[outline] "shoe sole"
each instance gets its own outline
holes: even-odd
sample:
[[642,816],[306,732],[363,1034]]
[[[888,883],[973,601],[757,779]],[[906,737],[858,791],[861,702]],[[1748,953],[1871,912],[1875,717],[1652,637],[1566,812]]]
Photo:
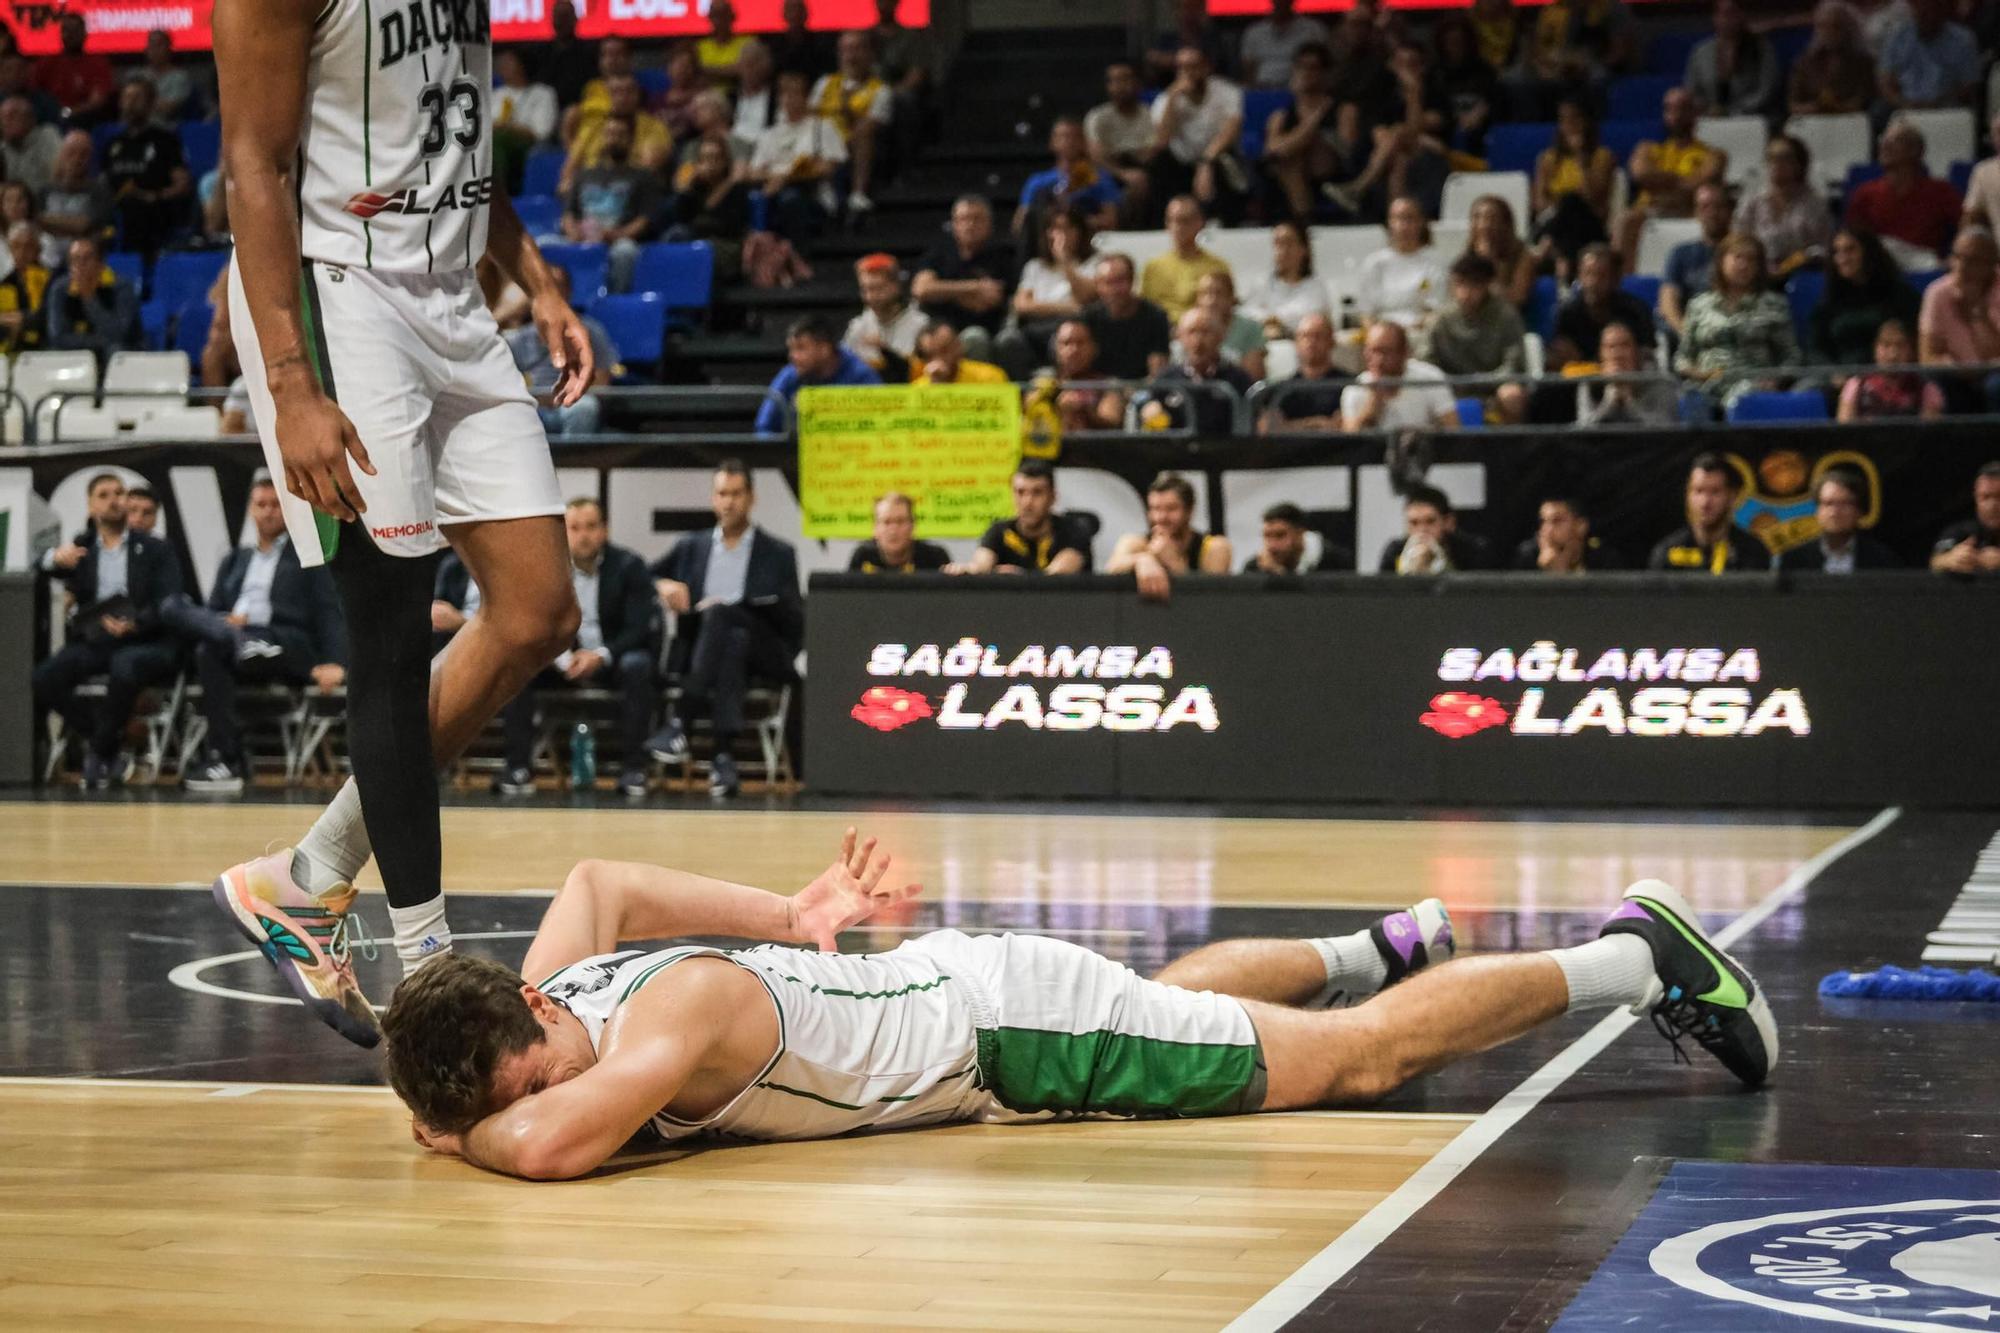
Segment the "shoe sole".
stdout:
[[651,759],[662,764],[669,764],[682,762],[687,757],[687,750],[684,748],[677,753],[659,749],[649,749],[648,754]]
[[296,959],[280,948],[258,921],[264,918],[304,942],[313,938],[277,907],[262,903],[255,909],[248,908],[231,882],[231,872],[224,872],[212,885],[212,895],[243,936],[255,945],[305,1007],[348,1040],[369,1049],[380,1042],[380,1029],[362,1029],[338,1002],[316,994],[306,980]]
[[1677,918],[1680,925],[1688,933],[1699,939],[1705,949],[1723,959],[1746,980],[1750,998],[1745,1008],[1763,1045],[1765,1054],[1765,1072],[1763,1078],[1748,1082],[1754,1087],[1764,1081],[1779,1062],[1780,1042],[1775,1018],[1763,988],[1750,971],[1713,941],[1685,900],[1675,889],[1661,881],[1653,880],[1634,885],[1622,896],[1626,899],[1647,902]]
[[187,792],[198,794],[240,794],[245,786],[241,779],[228,782],[216,782],[204,780],[187,780],[182,784]]

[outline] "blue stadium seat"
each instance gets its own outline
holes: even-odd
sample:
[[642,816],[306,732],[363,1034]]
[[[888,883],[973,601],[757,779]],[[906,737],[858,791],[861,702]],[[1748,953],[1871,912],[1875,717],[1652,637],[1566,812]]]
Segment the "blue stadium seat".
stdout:
[[178,128],[187,167],[197,183],[210,171],[218,166],[220,155],[220,122],[214,120],[184,121]]
[[1559,292],[1556,280],[1553,276],[1536,277],[1524,309],[1524,320],[1529,330],[1546,341],[1552,337],[1555,318],[1559,302]]
[[1241,152],[1247,160],[1254,162],[1261,158],[1265,141],[1266,126],[1272,113],[1293,104],[1293,96],[1287,89],[1245,89],[1244,94],[1244,122],[1241,138]]
[[710,305],[713,277],[713,253],[705,242],[687,243],[652,243],[642,247],[633,272],[632,291],[658,295],[670,310],[704,310]]
[[1727,419],[1730,424],[1765,422],[1822,422],[1829,419],[1824,395],[1815,390],[1761,391],[1747,393],[1736,399],[1728,408]]
[[174,327],[173,348],[186,352],[192,365],[198,366],[207,342],[214,311],[206,301],[202,300],[190,304],[179,311]]
[[96,126],[91,132],[96,164],[101,170],[103,165],[106,150],[111,141],[116,138],[123,128],[122,123],[115,120]]
[[110,251],[103,255],[105,266],[131,287],[135,294],[143,293],[145,276],[143,256],[134,252]]
[[620,360],[628,369],[650,378],[656,371],[664,349],[667,307],[660,297],[651,293],[633,293],[603,297],[592,306],[591,313],[603,326],[617,350]]
[[1870,162],[1855,164],[1849,167],[1843,188],[1845,194],[1851,194],[1858,186],[1879,178],[1883,175],[1883,168],[1878,164]]
[[647,102],[655,101],[666,93],[671,85],[671,81],[663,67],[636,68],[633,73],[636,80],[641,86]]
[[562,200],[552,195],[523,195],[511,201],[526,231],[535,237],[559,235],[563,208]]
[[565,151],[558,147],[535,149],[526,157],[522,191],[523,195],[554,195],[558,193],[558,185],[566,157]]
[[1647,45],[1646,64],[1650,73],[1678,78],[1684,75],[1689,55],[1695,46],[1713,34],[1709,31],[1698,29],[1685,31],[1673,31],[1656,34]]
[[1681,83],[1679,75],[1663,75],[1643,74],[1620,78],[1609,85],[1606,101],[1606,118],[1613,120],[1633,120],[1656,121],[1660,118],[1663,99],[1666,93]]
[[1802,269],[1791,275],[1785,289],[1791,308],[1795,330],[1801,346],[1805,344],[1811,314],[1823,297],[1825,282],[1824,272],[1816,269]]
[[1624,169],[1633,151],[1642,140],[1660,140],[1664,133],[1663,125],[1656,112],[1652,117],[1641,119],[1623,119],[1607,120],[1600,125],[1600,142],[1612,152],[1620,169]]
[[1650,309],[1657,311],[1659,303],[1659,295],[1662,279],[1657,276],[1634,274],[1623,278],[1620,285],[1623,290],[1641,301]]
[[208,293],[229,261],[230,251],[219,249],[204,251],[170,252],[160,255],[155,267],[152,291],[154,299],[165,303],[169,311],[178,310],[190,302],[207,299]]
[[1945,269],[1907,270],[1904,275],[1907,283],[1921,295],[1931,284],[1946,274]]
[[1765,34],[1779,60],[1780,66],[1787,70],[1794,64],[1810,43],[1813,33],[1812,27],[1808,24],[1798,24],[1770,30]]
[[1966,193],[1974,166],[1970,161],[1954,161],[1949,168],[1948,178],[1952,186],[1962,197]]
[[1456,400],[1456,408],[1462,429],[1469,430],[1482,430],[1485,426],[1484,400],[1477,397],[1461,397]]
[[600,244],[559,243],[542,246],[542,253],[548,262],[566,269],[571,277],[573,303],[580,309],[591,307],[604,293],[608,260],[606,247]]
[[1494,171],[1523,171],[1532,174],[1537,156],[1554,141],[1555,125],[1551,122],[1524,122],[1494,125],[1487,135],[1487,153],[1488,169]]

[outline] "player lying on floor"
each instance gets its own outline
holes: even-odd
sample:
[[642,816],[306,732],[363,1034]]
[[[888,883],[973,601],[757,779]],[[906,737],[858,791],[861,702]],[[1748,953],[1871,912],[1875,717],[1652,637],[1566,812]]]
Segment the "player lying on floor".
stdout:
[[[834,936],[919,890],[889,881],[890,858],[848,829],[839,860],[792,898],[654,866],[596,861],[579,863],[549,908],[524,961],[524,976],[487,960],[457,954],[428,963],[402,982],[384,1019],[389,1080],[410,1109],[418,1142],[492,1170],[539,1180],[588,1174],[643,1130],[668,1142],[707,1132],[764,1140],[819,1138],[857,1130],[1077,1116],[1209,1116],[1371,1102],[1419,1075],[1508,1040],[1573,1009],[1648,1007],[1665,1036],[1694,1038],[1747,1085],[1762,1083],[1778,1055],[1770,1007],[1749,974],[1708,940],[1680,896],[1658,880],[1632,885],[1595,942],[1564,950],[1451,960],[1452,927],[1441,903],[1430,899],[1353,935],[1310,940],[1237,939],[1208,944],[1148,980],[1080,946],[1047,937],[934,931],[883,954],[837,954]],[[712,936],[783,941],[738,951],[696,945],[613,953],[620,940]]]

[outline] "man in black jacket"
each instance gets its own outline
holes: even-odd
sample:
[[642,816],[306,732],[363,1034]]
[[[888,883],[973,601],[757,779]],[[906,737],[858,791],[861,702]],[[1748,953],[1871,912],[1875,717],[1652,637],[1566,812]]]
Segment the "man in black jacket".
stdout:
[[275,484],[266,476],[252,483],[248,505],[256,542],[231,551],[218,572],[207,607],[235,630],[234,640],[203,639],[194,652],[202,693],[197,705],[207,724],[205,757],[183,780],[187,791],[208,794],[239,794],[247,771],[236,707],[237,683],[277,681],[298,686],[309,680],[322,689],[334,689],[344,682],[345,629],[330,572],[326,567],[303,568],[289,542]]
[[[183,588],[178,561],[166,541],[128,531],[122,479],[114,473],[95,476],[87,489],[92,540],[68,544],[49,553],[43,568],[68,584],[77,608],[69,621],[64,647],[33,669],[32,690],[37,709],[60,711],[71,733],[90,736],[83,766],[83,786],[98,789],[124,777],[130,765],[118,761],[119,743],[141,689],[175,674],[180,648],[161,623],[161,606]],[[78,687],[99,673],[107,676],[103,702],[93,721],[87,701],[77,697]]]
[[686,654],[679,711],[647,744],[655,760],[678,763],[687,754],[687,727],[703,705],[710,707],[715,743],[709,790],[716,795],[733,796],[741,786],[731,746],[744,727],[744,703],[750,677],[787,682],[794,678],[793,662],[803,643],[803,612],[795,552],[789,544],[750,523],[754,495],[747,465],[732,459],[717,466],[710,500],[718,523],[712,530],[685,536],[652,568],[663,604],[682,618],[675,635],[675,656]]
[[1735,525],[1734,515],[1743,479],[1724,456],[1707,450],[1692,460],[1685,490],[1686,525],[1661,540],[1652,551],[1647,567],[1657,571],[1715,575],[1769,570],[1772,562],[1766,545]]
[[621,789],[627,796],[643,796],[648,788],[645,750],[657,693],[657,663],[661,618],[654,590],[643,561],[631,551],[610,544],[604,512],[595,498],[570,499],[564,516],[573,583],[582,616],[575,642],[502,709],[506,764],[494,787],[503,794],[518,795],[533,792],[532,753],[535,691],[565,687],[617,689],[620,693]]
[[1865,505],[1866,481],[1861,474],[1847,467],[1832,468],[1821,478],[1816,491],[1816,512],[1820,530],[1819,539],[1780,554],[1777,566],[1782,573],[1845,575],[1861,571],[1903,569],[1902,563],[1886,545],[1859,529]]
[[1486,570],[1492,566],[1490,547],[1476,535],[1459,531],[1456,512],[1449,498],[1440,489],[1420,483],[1410,488],[1404,497],[1405,535],[1387,542],[1379,562],[1379,572],[1387,574],[1416,575]]

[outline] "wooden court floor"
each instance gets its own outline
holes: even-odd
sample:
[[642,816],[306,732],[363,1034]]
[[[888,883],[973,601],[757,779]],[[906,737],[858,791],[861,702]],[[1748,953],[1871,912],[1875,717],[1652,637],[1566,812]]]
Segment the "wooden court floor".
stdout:
[[[0,1327],[490,1327],[1208,1329],[1226,1326],[1433,1158],[1520,1072],[1502,1065],[1390,1110],[1163,1123],[951,1128],[808,1144],[730,1146],[640,1158],[586,1181],[548,1186],[497,1179],[418,1151],[394,1100],[378,1088],[215,1081],[162,1060],[158,1080],[49,1078],[19,1043],[0,1062]],[[1516,942],[1580,929],[1632,879],[1654,874],[1678,882],[1702,909],[1731,914],[1761,897],[1845,830],[1798,824],[1270,819],[1084,814],[479,809],[446,811],[447,887],[468,895],[547,890],[584,854],[651,859],[785,889],[817,872],[849,821],[881,833],[928,888],[923,924],[978,924],[1000,905],[1026,901],[1084,912],[1103,906],[1215,909],[1216,932],[1353,929],[1370,914],[1436,892],[1468,920]],[[15,922],[8,950],[61,947],[63,960],[35,974],[75,988],[91,1022],[206,1024],[293,1070],[331,1043],[349,1072],[356,1053],[291,1012],[183,994],[159,982],[183,958],[241,949],[198,890],[223,864],[296,836],[311,812],[296,807],[0,803],[0,921]],[[137,884],[182,926],[137,928],[120,908]],[[517,899],[512,924],[531,923],[537,902]],[[32,899],[34,912],[8,917],[6,899]]]

